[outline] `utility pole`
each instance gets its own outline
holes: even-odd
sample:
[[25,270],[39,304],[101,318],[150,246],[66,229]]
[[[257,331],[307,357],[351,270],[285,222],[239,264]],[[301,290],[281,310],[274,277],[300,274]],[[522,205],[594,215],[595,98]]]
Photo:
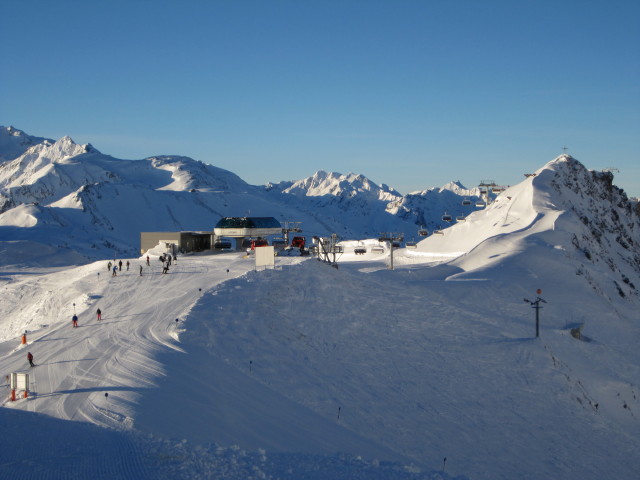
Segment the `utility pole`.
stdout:
[[317,239],[318,249],[318,259],[328,263],[337,268],[337,262],[336,264],[337,254],[343,254],[343,248],[341,245],[337,245],[339,236],[335,233],[328,237],[313,237]]
[[[535,310],[536,332],[536,338],[540,337],[539,336],[539,311],[542,307],[539,302],[547,303],[545,300],[538,296],[537,295],[536,300],[532,301],[525,298],[524,301],[532,305]],[[543,291],[541,289],[537,289],[537,294],[540,295]]]
[[395,242],[402,242],[404,238],[402,233],[394,232],[382,232],[379,241],[380,243],[385,242],[389,242],[390,248],[390,264],[389,269],[392,270],[394,269],[393,260],[393,250]]
[[293,232],[294,233],[302,232],[302,229],[300,227],[301,222],[284,221],[282,231],[286,246],[289,246],[289,233]]

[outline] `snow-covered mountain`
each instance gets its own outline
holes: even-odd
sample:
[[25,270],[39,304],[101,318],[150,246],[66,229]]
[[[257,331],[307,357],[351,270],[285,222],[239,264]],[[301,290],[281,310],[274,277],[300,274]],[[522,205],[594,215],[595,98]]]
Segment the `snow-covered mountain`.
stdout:
[[22,131],[11,126],[7,127],[0,127],[0,162],[16,158],[24,153],[28,148],[41,143],[53,143],[53,140],[41,137],[34,137],[29,135]]
[[[224,478],[228,480],[317,478],[402,480],[560,478],[568,480],[635,479],[640,468],[640,363],[638,310],[640,306],[639,218],[624,193],[613,185],[611,174],[590,171],[570,156],[561,156],[543,166],[531,177],[499,194],[490,206],[420,242],[415,249],[394,250],[395,271],[388,269],[389,250],[373,250],[376,240],[347,241],[337,269],[303,257],[279,257],[277,270],[255,271],[253,263],[238,253],[182,256],[167,276],[162,274],[154,253],[150,267],[138,257],[128,258],[135,268],[106,276],[104,260],[74,268],[0,269],[3,295],[0,305],[0,371],[31,374],[31,397],[11,402],[3,398],[0,422],[8,427],[0,440],[0,465],[11,478]],[[522,298],[540,301],[540,337],[535,338],[534,312]],[[28,369],[26,351],[35,353],[37,367]],[[70,329],[69,318],[77,311],[81,328]],[[30,343],[20,346],[18,337],[27,330]],[[102,308],[104,321],[95,321],[96,308]],[[122,185],[109,183],[113,197]],[[355,254],[355,246],[365,246],[366,254]]]
[[336,233],[345,238],[376,236],[385,231],[403,232],[407,238],[415,236],[420,224],[434,224],[445,208],[453,211],[460,202],[461,186],[455,184],[417,196],[422,200],[407,201],[399,193],[385,185],[377,185],[361,175],[319,172],[307,179],[263,187],[249,185],[233,173],[186,157],[160,156],[137,160],[122,160],[103,154],[90,145],[77,145],[69,136],[55,141],[29,136],[8,126],[0,129],[5,160],[0,165],[0,225],[5,243],[5,259],[22,241],[34,245],[47,239],[42,251],[58,252],[58,261],[77,261],[108,257],[118,253],[130,255],[138,251],[140,231],[209,230],[223,216],[273,216],[282,221],[300,221],[306,235],[327,235]]
[[549,247],[549,254],[569,259],[577,277],[582,278],[597,292],[611,299],[638,296],[640,264],[640,222],[638,214],[624,192],[612,183],[613,175],[609,172],[588,171],[580,162],[568,155],[562,155],[546,165],[520,184],[504,191],[484,210],[472,213],[464,223],[457,224],[443,231],[443,235],[434,235],[418,244],[417,252],[437,251],[441,255],[460,257],[451,263],[468,271],[468,252],[482,251],[493,262],[502,261],[505,256],[515,256],[519,266],[529,262],[520,256],[520,252],[530,253],[532,248],[539,246]]
[[448,223],[442,219],[446,213],[454,219],[467,216],[478,209],[475,205],[480,196],[479,188],[468,189],[458,182],[451,182],[440,188],[432,188],[406,195],[398,202],[389,206],[388,211],[406,220],[412,220],[431,231],[444,228]]
[[[433,188],[403,196],[395,190],[384,184],[378,185],[364,176],[351,173],[346,175],[319,171],[312,176],[301,180],[269,184],[265,187],[268,192],[282,196],[288,204],[295,205],[309,215],[318,217],[322,223],[331,225],[333,231],[337,232],[346,238],[376,237],[382,232],[393,232],[402,233],[407,240],[417,238],[417,232],[422,226],[431,229],[448,224],[441,219],[447,213],[455,216],[465,216],[476,209],[475,202],[479,194],[477,189],[468,190],[458,182],[452,182],[440,188]],[[462,205],[465,198],[470,200],[469,205]]]

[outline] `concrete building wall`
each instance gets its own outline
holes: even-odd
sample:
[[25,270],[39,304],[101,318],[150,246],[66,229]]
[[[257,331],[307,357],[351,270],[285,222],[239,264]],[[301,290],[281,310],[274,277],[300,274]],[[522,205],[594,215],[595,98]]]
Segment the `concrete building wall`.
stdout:
[[150,249],[158,245],[159,242],[164,241],[169,243],[173,243],[179,246],[181,239],[181,232],[140,232],[140,254],[144,254]]
[[140,255],[144,254],[150,249],[158,245],[158,243],[163,242],[176,245],[180,251],[184,252],[199,251],[211,249],[211,240],[212,234],[209,232],[140,232]]

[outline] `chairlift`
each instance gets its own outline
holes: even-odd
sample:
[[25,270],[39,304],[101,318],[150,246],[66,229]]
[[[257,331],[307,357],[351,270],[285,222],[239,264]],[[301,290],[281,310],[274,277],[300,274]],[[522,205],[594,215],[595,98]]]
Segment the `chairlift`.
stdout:
[[438,229],[439,230],[435,230],[433,233],[437,235],[444,235],[444,232],[443,231]]
[[372,253],[380,254],[384,253],[384,248],[380,247],[372,247],[371,250]]
[[465,206],[471,205],[471,202],[469,198],[467,197],[465,197],[462,201],[462,205]]
[[464,222],[466,221],[466,217],[462,215],[458,216],[456,218],[457,223],[458,222]]
[[449,222],[453,221],[452,220],[452,216],[446,212],[445,212],[442,217],[442,221]]
[[413,249],[417,248],[417,243],[414,241],[408,241],[407,243],[406,241],[405,247],[408,249]]
[[426,228],[422,228],[418,230],[418,235],[421,236],[425,237],[428,236],[429,233],[427,229]]
[[483,208],[486,207],[486,203],[482,200],[480,199],[476,202],[475,206],[479,208]]

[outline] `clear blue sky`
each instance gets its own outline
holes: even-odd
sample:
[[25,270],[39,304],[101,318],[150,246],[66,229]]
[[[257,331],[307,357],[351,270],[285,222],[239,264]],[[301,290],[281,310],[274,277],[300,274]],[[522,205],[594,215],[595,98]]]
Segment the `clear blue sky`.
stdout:
[[183,154],[235,172],[251,184],[300,179],[320,170],[361,173],[378,183],[385,183],[405,193],[458,180],[470,188],[484,178],[511,185],[563,152],[563,145],[590,169],[619,168],[614,182],[633,196],[640,196],[640,2],[635,0],[517,1],[470,0],[248,1],[64,1],[0,0],[0,125],[12,125],[33,135],[58,138],[68,134],[78,143],[92,143],[98,150],[119,158],[137,159],[160,154]]

